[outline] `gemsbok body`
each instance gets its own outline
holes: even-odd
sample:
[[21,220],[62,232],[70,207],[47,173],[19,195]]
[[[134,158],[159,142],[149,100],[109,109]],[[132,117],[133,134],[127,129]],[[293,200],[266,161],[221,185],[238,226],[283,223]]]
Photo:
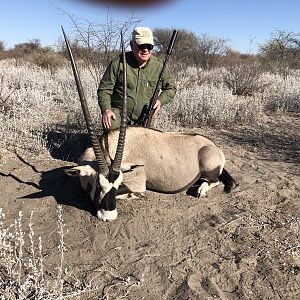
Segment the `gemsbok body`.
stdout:
[[188,189],[194,185],[200,185],[197,192],[198,197],[205,196],[208,190],[221,181],[224,185],[224,192],[230,192],[235,182],[228,172],[224,169],[225,159],[223,152],[209,139],[203,136],[180,133],[163,132],[143,127],[127,127],[127,83],[125,50],[122,32],[121,34],[122,46],[123,80],[123,104],[120,130],[111,131],[106,133],[98,141],[93,127],[77,69],[66,34],[62,28],[74,75],[85,119],[93,148],[88,148],[80,157],[78,166],[66,170],[65,173],[70,176],[79,176],[82,188],[86,190],[95,204],[98,218],[105,221],[117,219],[116,198],[117,194],[128,193],[138,193],[143,194],[147,189],[163,193],[177,193]]
[[[225,157],[221,149],[216,146],[213,141],[201,135],[180,133],[176,132],[163,132],[142,127],[127,127],[126,139],[121,167],[123,174],[123,180],[116,185],[119,189],[115,194],[130,193],[139,193],[144,194],[147,189],[163,193],[176,193],[187,190],[191,187],[199,182],[198,197],[206,196],[209,189],[215,186],[221,181],[224,185],[224,191],[229,193],[234,184],[234,180],[224,168],[225,162]],[[94,152],[92,148],[88,148],[82,155],[79,160],[79,166],[72,168],[67,171],[69,175],[75,175],[80,177],[82,187],[90,194],[91,199],[98,201],[97,197],[100,193],[97,188],[106,188],[101,183],[97,185],[97,175]],[[115,156],[119,132],[116,130],[104,134],[100,139],[101,148],[106,161],[109,165]],[[113,217],[117,215],[115,211]]]
[[[226,192],[232,187],[233,183],[226,174],[224,170],[225,161],[225,157],[221,149],[216,146],[213,141],[201,135],[172,132],[162,132],[157,130],[140,127],[127,127],[126,139],[121,167],[124,174],[123,184],[127,187],[129,192],[138,193],[145,193],[146,189],[163,193],[177,193],[188,189],[200,179],[204,181],[198,192],[198,196],[205,196],[207,190],[206,186],[220,181],[224,183]],[[105,155],[106,161],[110,163],[115,154],[118,135],[118,131],[112,131],[107,134],[103,135],[100,140],[102,150]],[[94,161],[92,149],[88,149],[83,155],[80,160],[81,162],[92,157]]]

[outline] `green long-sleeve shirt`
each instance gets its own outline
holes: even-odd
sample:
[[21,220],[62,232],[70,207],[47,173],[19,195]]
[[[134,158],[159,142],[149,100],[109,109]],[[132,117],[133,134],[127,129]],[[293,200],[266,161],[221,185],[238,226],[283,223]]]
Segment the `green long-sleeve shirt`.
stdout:
[[[127,99],[128,105],[128,116],[131,120],[136,121],[140,115],[144,105],[148,104],[153,94],[161,71],[163,66],[163,62],[153,55],[144,67],[140,68],[133,52],[126,52],[127,72],[127,87],[128,95]],[[123,90],[123,64],[120,56],[110,62],[102,78],[97,92],[99,105],[102,113],[108,109],[116,108],[120,110],[122,109]],[[170,102],[174,98],[176,91],[176,86],[167,68],[165,68],[162,77],[161,92],[159,96],[162,105]]]

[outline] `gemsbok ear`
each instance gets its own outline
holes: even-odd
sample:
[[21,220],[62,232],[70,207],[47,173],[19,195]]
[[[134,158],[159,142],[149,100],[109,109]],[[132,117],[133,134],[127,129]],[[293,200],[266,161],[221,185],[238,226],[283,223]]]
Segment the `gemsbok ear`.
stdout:
[[96,174],[96,172],[91,166],[87,165],[82,165],[84,166],[80,166],[74,167],[70,169],[67,169],[63,172],[67,175],[72,177],[76,177],[81,176],[81,177],[90,176],[95,176]]

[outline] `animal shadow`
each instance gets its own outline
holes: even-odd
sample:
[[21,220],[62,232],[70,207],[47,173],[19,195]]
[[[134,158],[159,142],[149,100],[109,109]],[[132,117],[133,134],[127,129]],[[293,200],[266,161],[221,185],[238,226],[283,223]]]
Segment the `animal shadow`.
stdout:
[[[35,187],[40,190],[40,191],[21,197],[21,199],[37,199],[51,196],[54,197],[57,203],[60,204],[76,207],[77,208],[89,212],[94,215],[95,215],[94,207],[92,202],[87,194],[81,189],[79,178],[75,177],[69,177],[63,172],[67,169],[72,167],[60,167],[55,169],[44,172],[41,172],[41,178],[38,184],[34,184]],[[34,185],[32,184],[27,182],[27,184]]]

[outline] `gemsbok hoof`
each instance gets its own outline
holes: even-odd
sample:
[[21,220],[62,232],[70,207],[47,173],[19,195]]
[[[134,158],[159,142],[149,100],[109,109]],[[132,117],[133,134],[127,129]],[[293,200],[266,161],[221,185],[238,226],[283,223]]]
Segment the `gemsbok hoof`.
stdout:
[[103,221],[112,221],[116,219],[118,215],[117,211],[116,209],[111,211],[107,211],[103,209],[101,209],[97,211],[97,215],[98,219],[102,220]]

